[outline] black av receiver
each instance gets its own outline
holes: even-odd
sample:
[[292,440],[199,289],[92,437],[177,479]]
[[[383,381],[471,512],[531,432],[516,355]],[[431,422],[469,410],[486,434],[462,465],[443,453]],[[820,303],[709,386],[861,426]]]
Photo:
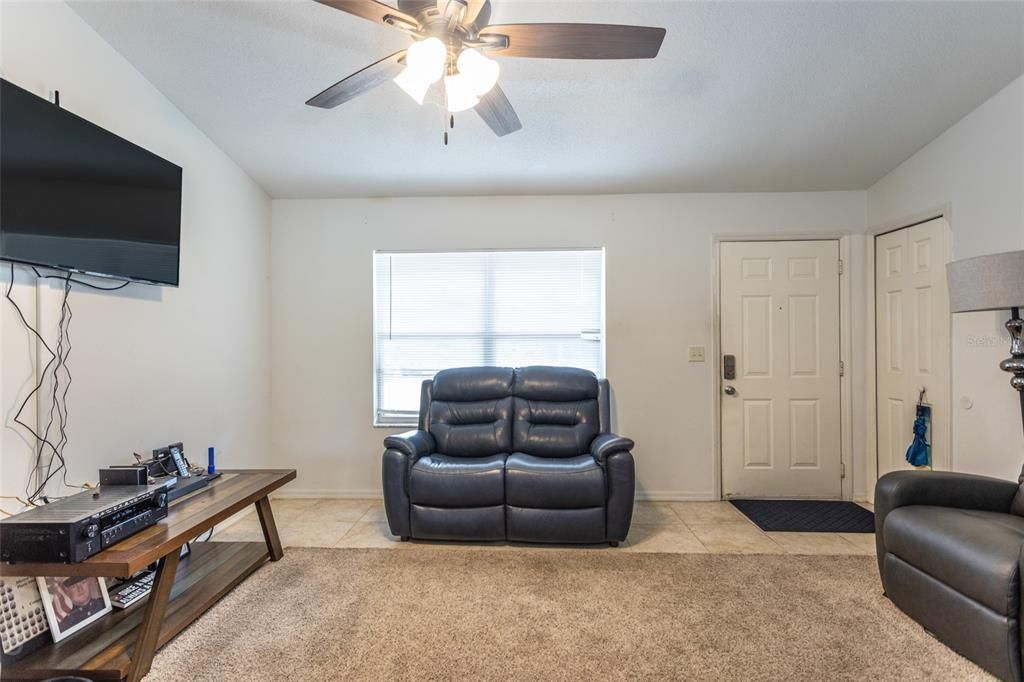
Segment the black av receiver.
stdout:
[[115,543],[167,517],[168,496],[164,485],[118,485],[101,487],[80,493],[22,513],[0,520],[0,560],[7,562],[35,562],[78,563]]

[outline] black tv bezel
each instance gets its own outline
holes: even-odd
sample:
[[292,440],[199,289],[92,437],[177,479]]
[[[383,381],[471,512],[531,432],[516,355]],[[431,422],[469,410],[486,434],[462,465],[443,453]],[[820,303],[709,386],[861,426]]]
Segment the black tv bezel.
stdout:
[[148,279],[108,273],[96,272],[61,264],[39,262],[7,257],[0,253],[0,261],[65,272],[125,282],[129,282],[176,288],[180,287],[181,253],[181,234],[183,187],[183,168],[163,157],[93,122],[78,115],[71,111],[13,83],[6,79],[0,78],[2,82],[59,109],[62,113],[106,134],[117,140],[176,168],[179,180],[179,200],[177,206],[178,232],[175,282]]

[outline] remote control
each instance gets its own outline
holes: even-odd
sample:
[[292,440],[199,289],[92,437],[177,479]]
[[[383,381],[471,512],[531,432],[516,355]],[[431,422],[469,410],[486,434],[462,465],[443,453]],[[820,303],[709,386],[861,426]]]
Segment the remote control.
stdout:
[[185,463],[182,451],[177,447],[171,447],[170,451],[172,459],[180,477],[187,478],[191,475]]
[[125,582],[110,590],[111,605],[116,608],[126,608],[142,599],[151,592],[155,576],[155,572],[147,570],[134,578]]

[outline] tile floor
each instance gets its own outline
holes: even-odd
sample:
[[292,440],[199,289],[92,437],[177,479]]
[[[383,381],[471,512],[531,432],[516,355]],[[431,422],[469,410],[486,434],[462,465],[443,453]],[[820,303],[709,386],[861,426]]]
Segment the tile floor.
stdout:
[[[635,509],[630,534],[617,551],[668,553],[814,554],[823,555],[875,555],[874,534],[814,533],[765,533],[727,502],[637,502]],[[381,501],[338,499],[276,499],[272,504],[283,545],[295,547],[383,548],[414,549],[418,547],[449,548],[505,549],[523,546],[498,543],[467,543],[401,542],[389,533]],[[256,514],[250,511],[236,516],[217,529],[212,539],[226,541],[262,541],[262,534]]]

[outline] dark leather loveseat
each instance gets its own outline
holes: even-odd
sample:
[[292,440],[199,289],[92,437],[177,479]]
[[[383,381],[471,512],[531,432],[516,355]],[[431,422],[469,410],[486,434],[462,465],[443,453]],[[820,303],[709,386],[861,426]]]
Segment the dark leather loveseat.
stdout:
[[387,518],[392,533],[406,539],[545,542],[549,543],[619,543],[628,534],[634,501],[633,441],[609,433],[609,386],[587,370],[553,367],[500,368],[476,367],[445,370],[422,384],[419,429],[386,438],[383,459],[383,491]]
[[1024,492],[1018,483],[980,476],[941,472],[902,471],[883,476],[876,485],[875,500],[877,557],[885,593],[898,607],[951,648],[1002,679],[1021,680],[1021,573],[1024,544]]

